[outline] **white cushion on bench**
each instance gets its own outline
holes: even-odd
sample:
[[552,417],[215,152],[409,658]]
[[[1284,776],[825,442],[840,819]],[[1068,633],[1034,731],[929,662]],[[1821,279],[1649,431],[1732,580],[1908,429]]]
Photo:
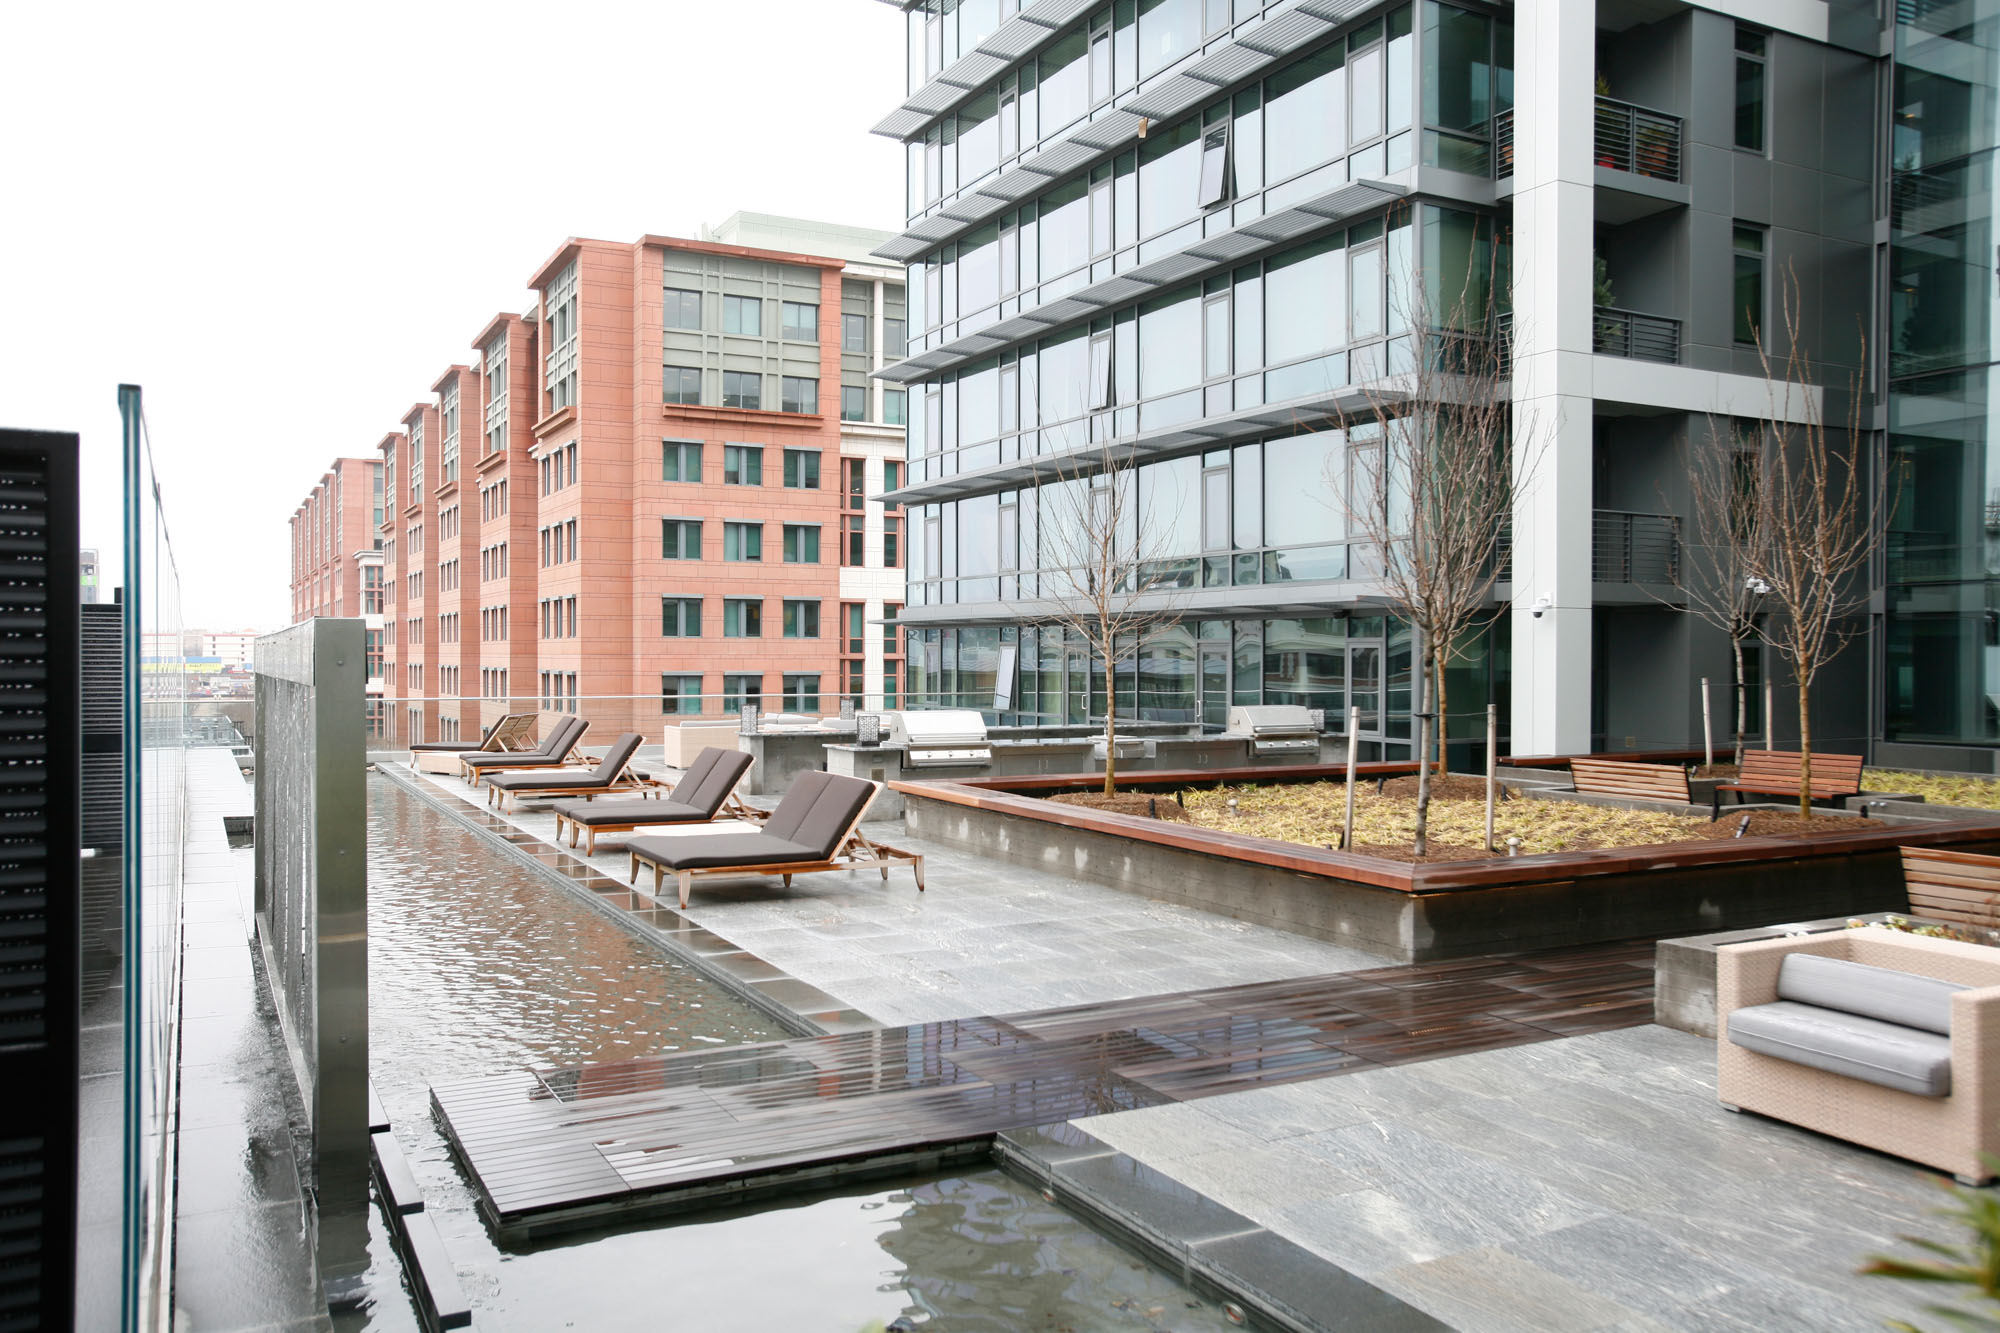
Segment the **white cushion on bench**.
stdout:
[[1944,1098],[1951,1092],[1950,1043],[1949,1036],[1816,1005],[1783,1000],[1733,1011],[1728,1018],[1728,1040],[1751,1051],[1925,1097]]

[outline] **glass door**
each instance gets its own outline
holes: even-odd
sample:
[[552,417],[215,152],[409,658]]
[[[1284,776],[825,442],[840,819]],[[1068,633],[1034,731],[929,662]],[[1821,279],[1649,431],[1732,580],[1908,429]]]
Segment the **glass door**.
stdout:
[[1230,705],[1230,661],[1231,645],[1226,642],[1203,642],[1200,647],[1199,672],[1201,719],[1205,731],[1218,731],[1226,727],[1228,709]]
[[1383,738],[1382,727],[1382,663],[1383,649],[1380,642],[1350,642],[1347,651],[1349,698],[1352,707],[1359,710],[1358,724],[1353,741],[1360,744],[1379,744]]

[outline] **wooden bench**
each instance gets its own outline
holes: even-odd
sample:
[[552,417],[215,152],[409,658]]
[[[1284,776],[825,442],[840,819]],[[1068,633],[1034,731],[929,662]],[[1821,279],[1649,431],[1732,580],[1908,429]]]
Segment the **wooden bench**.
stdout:
[[1939,849],[1904,847],[1902,851],[1903,873],[1912,915],[1927,919],[1987,929],[2000,929],[2000,857]]
[[[1721,793],[1731,792],[1740,804],[1744,793],[1795,797],[1799,791],[1803,757],[1800,753],[1762,750],[1745,750],[1737,781],[1717,785],[1712,804],[1714,816],[1719,818]],[[1810,797],[1815,800],[1832,799],[1861,794],[1862,756],[1814,753],[1811,758]]]
[[1692,797],[1686,770],[1679,765],[1623,762],[1579,757],[1570,761],[1573,790],[1580,794],[1667,801],[1685,805],[1691,803]]

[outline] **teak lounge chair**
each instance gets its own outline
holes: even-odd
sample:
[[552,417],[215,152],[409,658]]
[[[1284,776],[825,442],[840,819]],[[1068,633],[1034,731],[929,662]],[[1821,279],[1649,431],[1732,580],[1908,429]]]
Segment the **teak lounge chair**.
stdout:
[[477,785],[481,778],[491,773],[540,768],[556,768],[566,763],[588,729],[588,723],[573,715],[559,721],[536,750],[516,753],[472,753],[461,757],[461,771],[468,784]]
[[795,874],[876,867],[886,883],[890,866],[900,860],[911,864],[920,892],[924,887],[922,856],[873,843],[859,833],[858,827],[879,786],[861,778],[810,771],[800,774],[760,830],[751,833],[719,832],[633,839],[627,845],[631,866],[631,882],[636,884],[641,862],[653,867],[653,897],[657,899],[668,871],[676,875],[679,905],[685,909],[694,875],[780,875],[788,888]]
[[504,810],[522,797],[587,796],[629,789],[651,781],[631,771],[631,763],[642,741],[640,733],[626,733],[619,736],[599,763],[588,771],[552,772],[532,770],[495,774],[484,779],[489,790],[488,803]]
[[536,713],[505,715],[488,727],[478,742],[451,741],[417,742],[410,746],[412,767],[424,772],[438,773],[449,772],[458,767],[458,761],[469,753],[502,753],[525,752],[534,748],[531,738],[535,727]]
[[697,755],[681,779],[663,799],[631,799],[610,801],[566,800],[554,804],[558,840],[567,824],[570,847],[576,848],[580,834],[585,840],[585,856],[593,855],[598,832],[621,833],[653,825],[708,823],[720,818],[761,819],[763,814],[744,805],[733,792],[752,762],[752,756],[739,751],[707,746]]

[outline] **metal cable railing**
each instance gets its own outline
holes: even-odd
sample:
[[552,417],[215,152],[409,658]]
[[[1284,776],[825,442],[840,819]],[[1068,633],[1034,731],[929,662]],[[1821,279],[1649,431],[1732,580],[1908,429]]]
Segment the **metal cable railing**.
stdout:
[[1593,350],[1602,354],[1673,364],[1678,364],[1680,345],[1680,320],[1605,306],[1595,308]]
[[1505,179],[1514,173],[1514,113],[1511,108],[1496,113],[1493,120],[1494,140],[1494,173],[1496,179]]
[[1681,180],[1682,126],[1681,118],[1599,95],[1595,100],[1595,165],[1674,182]]
[[1681,545],[1679,517],[1671,515],[1597,510],[1593,511],[1593,580],[1599,582],[1637,582],[1671,584],[1678,583]]

